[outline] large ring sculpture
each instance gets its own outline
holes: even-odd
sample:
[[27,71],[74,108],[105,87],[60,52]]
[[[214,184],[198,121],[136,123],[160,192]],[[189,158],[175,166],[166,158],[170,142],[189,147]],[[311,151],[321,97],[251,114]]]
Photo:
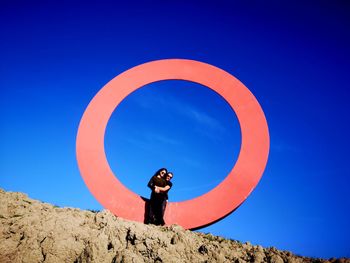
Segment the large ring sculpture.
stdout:
[[127,70],[110,81],[95,95],[85,111],[79,126],[76,143],[76,155],[81,174],[88,188],[99,202],[107,209],[116,215],[126,219],[143,222],[145,210],[145,202],[143,198],[131,191],[120,182],[111,170],[106,157],[104,147],[104,137],[107,124],[111,115],[120,102],[133,91],[147,84],[164,80],[185,80],[195,82],[210,88],[222,96],[229,104],[236,114],[240,124],[241,132],[241,148],[236,164],[224,180],[216,187],[207,193],[193,199],[181,202],[170,202],[166,208],[165,220],[167,224],[178,224],[187,229],[197,229],[211,224],[223,218],[231,213],[245,200],[255,187],[260,179],[267,163],[269,148],[269,136],[267,123],[263,112],[258,102],[252,93],[237,79],[228,73],[218,68],[208,64],[192,60],[178,59],[166,59],[146,63]]

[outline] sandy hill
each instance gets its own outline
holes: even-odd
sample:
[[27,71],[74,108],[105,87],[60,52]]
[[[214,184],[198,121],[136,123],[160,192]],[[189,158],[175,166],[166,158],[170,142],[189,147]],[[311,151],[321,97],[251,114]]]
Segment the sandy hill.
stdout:
[[74,263],[83,262],[169,262],[267,262],[275,263],[292,262],[350,262],[350,259],[334,259],[326,260],[297,256],[287,251],[280,251],[275,248],[265,248],[220,237],[186,230],[177,225],[165,227],[160,227],[129,221],[116,217],[107,210],[99,212],[81,210],[74,208],[61,208],[29,198],[25,194],[17,192],[7,192],[0,189],[0,262],[70,262]]

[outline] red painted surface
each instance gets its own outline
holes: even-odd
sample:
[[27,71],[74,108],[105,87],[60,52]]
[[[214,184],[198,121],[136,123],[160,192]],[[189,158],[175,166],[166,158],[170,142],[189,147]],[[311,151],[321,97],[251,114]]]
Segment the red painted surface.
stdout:
[[245,200],[255,187],[260,179],[267,163],[269,148],[269,136],[267,123],[263,112],[258,102],[252,93],[238,80],[227,72],[208,64],[192,60],[176,59],[166,59],[146,63],[127,70],[113,79],[102,88],[91,101],[83,115],[78,131],[76,145],[76,154],[81,174],[89,190],[102,205],[116,215],[131,220],[143,222],[145,210],[145,201],[138,195],[126,188],[117,178],[112,171],[107,161],[104,148],[104,136],[106,127],[110,117],[114,110],[123,99],[132,92],[145,85],[154,82],[164,80],[185,80],[199,83],[212,89],[222,96],[229,104],[235,112],[240,123],[242,138],[241,148],[236,164],[226,178],[216,187],[209,192],[193,199],[181,202],[170,202],[166,208],[165,220],[167,224],[178,224],[187,229],[199,228],[221,219],[233,211]]

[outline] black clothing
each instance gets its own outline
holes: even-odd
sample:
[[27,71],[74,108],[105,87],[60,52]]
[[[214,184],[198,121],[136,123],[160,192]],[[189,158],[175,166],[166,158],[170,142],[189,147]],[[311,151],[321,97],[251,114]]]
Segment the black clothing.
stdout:
[[164,191],[165,197],[162,204],[162,214],[164,217],[166,206],[167,206],[168,198],[168,192],[171,188],[173,184],[171,183],[173,182],[167,181],[166,182],[169,187],[170,187],[165,193]]
[[167,181],[166,180],[166,185],[169,185],[170,187],[165,193],[164,191],[165,197],[165,199],[168,200],[168,192],[171,188],[173,184],[171,183],[173,182]]
[[156,193],[155,190],[155,186],[161,187],[165,187],[167,184],[166,180],[164,178],[160,178],[157,176],[153,176],[148,183],[148,187],[152,190],[151,197],[151,199],[163,199],[167,196],[166,195],[163,191],[163,193]]
[[164,225],[165,223],[163,217],[163,203],[165,200],[166,194],[164,193],[156,193],[155,190],[155,186],[164,187],[166,186],[166,180],[157,176],[153,176],[150,180],[147,185],[152,191],[150,201],[150,208],[148,222],[157,225]]

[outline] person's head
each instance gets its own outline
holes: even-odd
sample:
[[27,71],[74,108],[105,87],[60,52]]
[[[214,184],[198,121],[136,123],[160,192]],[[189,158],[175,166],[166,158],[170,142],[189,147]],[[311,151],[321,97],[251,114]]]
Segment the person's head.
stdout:
[[170,181],[173,177],[173,173],[172,172],[168,172],[165,177],[166,181]]
[[161,177],[165,177],[165,176],[167,173],[167,169],[165,168],[160,168],[155,174],[155,176],[159,176],[158,175]]

